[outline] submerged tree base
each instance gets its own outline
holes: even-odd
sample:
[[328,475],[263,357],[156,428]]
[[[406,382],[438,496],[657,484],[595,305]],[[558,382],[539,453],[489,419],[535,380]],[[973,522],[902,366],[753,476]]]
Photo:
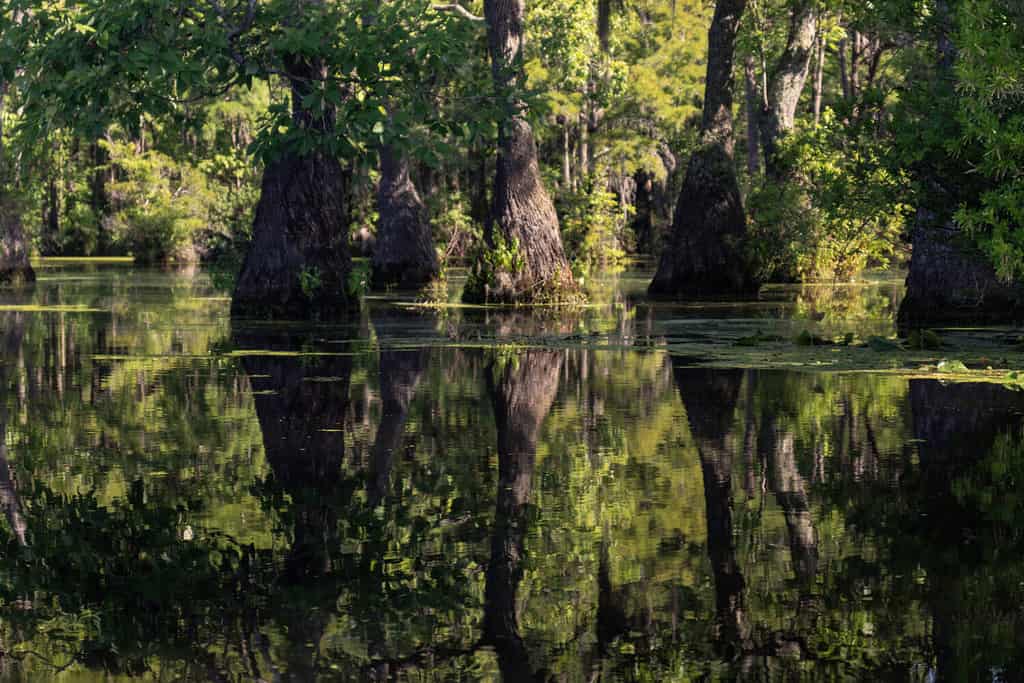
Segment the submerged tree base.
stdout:
[[696,152],[691,157],[675,214],[671,242],[662,255],[657,273],[648,290],[651,297],[700,299],[757,294],[759,285],[749,272],[743,241],[746,234],[746,220],[739,186],[733,168],[732,157],[721,144],[711,143]]
[[395,287],[402,289],[421,289],[439,276],[440,268],[426,209],[410,177],[407,159],[385,145],[381,150],[381,178],[378,194],[379,223],[372,261],[372,284],[374,288]]
[[956,228],[928,228],[918,227],[913,238],[913,254],[907,281],[907,294],[900,308],[898,322],[901,330],[905,331],[927,325],[962,323],[994,323],[1017,322],[1024,320],[1024,284],[1017,282],[1005,282],[998,277],[989,259],[968,243]]
[[0,196],[0,284],[21,284],[35,282],[35,273],[30,263],[27,246],[18,211],[9,198]]
[[350,175],[336,159],[319,156],[302,157],[287,155],[270,163],[265,170],[254,226],[253,242],[245,259],[234,294],[232,316],[285,318],[334,317],[358,310],[358,300],[349,291],[348,281],[352,268],[348,245],[348,210],[346,200]]

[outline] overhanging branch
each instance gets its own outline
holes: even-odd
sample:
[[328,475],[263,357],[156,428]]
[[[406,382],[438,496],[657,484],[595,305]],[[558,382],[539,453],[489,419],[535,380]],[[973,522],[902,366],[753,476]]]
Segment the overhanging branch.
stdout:
[[449,3],[445,4],[436,4],[432,6],[435,11],[455,14],[469,21],[481,23],[486,22],[485,18],[475,15],[470,12],[459,3]]

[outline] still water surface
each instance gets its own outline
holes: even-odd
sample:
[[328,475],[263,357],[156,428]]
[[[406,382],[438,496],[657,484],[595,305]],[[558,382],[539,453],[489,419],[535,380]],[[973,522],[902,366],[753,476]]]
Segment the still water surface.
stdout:
[[891,333],[899,282],[885,281],[844,293],[780,292],[757,304],[708,307],[652,306],[642,301],[643,272],[604,282],[595,306],[572,313],[512,314],[371,298],[356,322],[321,327],[229,321],[229,300],[202,275],[161,273],[114,265],[49,264],[34,292],[0,294],[0,678],[15,680],[410,680],[414,681],[1015,680],[1024,666],[1023,394],[994,384],[941,382],[890,372],[846,372],[801,366],[781,350],[775,367],[738,354],[735,340],[764,329],[787,336],[807,326],[852,325],[859,335]]

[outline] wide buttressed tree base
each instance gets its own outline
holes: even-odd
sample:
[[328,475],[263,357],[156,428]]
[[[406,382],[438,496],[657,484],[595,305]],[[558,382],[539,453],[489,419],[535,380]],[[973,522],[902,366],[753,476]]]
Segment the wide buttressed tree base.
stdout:
[[492,213],[492,224],[488,232],[488,252],[467,284],[464,297],[467,302],[480,303],[520,304],[575,301],[580,295],[562,245],[557,213],[540,176],[534,137],[528,121],[517,116],[506,123],[501,135]]
[[558,217],[553,203],[541,179],[535,137],[526,116],[527,105],[520,96],[525,80],[523,61],[525,0],[487,0],[484,4],[493,82],[499,98],[505,105],[498,136],[498,151],[491,219],[487,230],[485,250],[474,269],[464,291],[463,300],[472,303],[523,304],[557,302],[570,304],[581,297],[571,271],[561,239]]
[[749,274],[744,245],[747,230],[742,198],[731,157],[722,145],[712,143],[695,152],[691,157],[675,213],[670,241],[661,257],[656,275],[648,290],[652,296],[698,298],[726,295],[739,295],[757,292],[757,284]]
[[969,239],[953,226],[941,228],[922,224],[921,216],[914,231],[912,257],[907,280],[907,292],[899,312],[899,327],[903,331],[930,325],[972,322],[985,323],[1006,323],[1024,321],[1024,283],[1008,282],[999,278],[989,257],[972,245]]
[[437,254],[434,247],[431,227],[424,204],[410,177],[408,159],[387,146],[380,149],[381,176],[378,192],[378,206],[379,218],[376,243],[372,260],[372,283],[375,288],[394,286],[404,289],[415,289],[425,286],[438,277],[440,269]]
[[0,284],[19,284],[33,282],[35,278],[35,273],[30,263],[28,249],[17,206],[12,200],[0,191]]
[[747,0],[718,0],[708,36],[708,56],[700,147],[691,157],[676,209],[670,240],[660,259],[658,271],[649,288],[649,294],[656,297],[699,298],[747,295],[758,290],[746,254],[747,229],[745,212],[733,162],[733,63],[736,35]]
[[255,217],[252,244],[244,262],[234,293],[232,314],[238,316],[285,318],[343,315],[358,310],[358,300],[349,290],[348,281],[352,268],[348,245],[349,213],[347,203],[350,175],[336,159],[320,155],[301,156],[287,154],[267,165]]

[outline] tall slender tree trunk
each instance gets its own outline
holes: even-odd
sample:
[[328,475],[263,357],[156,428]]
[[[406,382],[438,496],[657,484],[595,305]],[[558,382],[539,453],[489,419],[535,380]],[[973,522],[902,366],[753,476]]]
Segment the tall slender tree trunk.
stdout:
[[52,256],[57,255],[57,244],[60,226],[60,201],[56,178],[52,176],[48,179],[47,188],[47,197],[45,217],[45,227],[41,250],[45,256]]
[[733,161],[733,63],[736,35],[747,0],[718,0],[709,33],[708,61],[700,147],[691,157],[677,205],[670,242],[661,257],[657,273],[649,289],[652,296],[699,297],[744,294],[758,289],[745,258],[746,219]]
[[425,206],[410,176],[408,157],[385,143],[379,150],[381,176],[378,188],[377,204],[379,217],[376,240],[372,261],[372,280],[375,287],[395,286],[414,289],[424,286],[439,275],[439,263]]
[[476,264],[476,273],[466,288],[464,298],[470,302],[526,303],[542,300],[573,298],[578,292],[565,255],[555,208],[540,176],[534,135],[525,115],[526,105],[518,95],[524,80],[523,60],[525,0],[485,0],[485,7],[493,80],[500,99],[505,102],[504,117],[499,126],[498,155],[491,221],[485,233],[487,245],[492,250],[511,250],[515,257]]
[[759,126],[761,107],[761,96],[757,78],[756,61],[754,55],[748,55],[745,60],[744,68],[745,82],[745,106],[747,141],[747,170],[751,177],[755,177],[760,171],[760,133]]
[[[348,195],[352,172],[344,168],[335,157],[318,152],[302,154],[287,149],[280,157],[270,162],[265,169],[253,230],[253,240],[236,285],[231,315],[260,317],[299,318],[342,315],[358,308],[359,300],[349,293],[347,283],[351,265],[348,242],[349,218]],[[292,113],[293,125],[320,134],[329,133],[334,127],[335,111],[327,105],[317,112],[304,107],[304,99],[327,80],[327,71],[320,60],[291,54],[282,61],[291,79]],[[318,3],[297,1],[297,11]]]
[[779,157],[779,143],[794,127],[796,110],[807,79],[811,59],[816,41],[819,9],[812,0],[804,0],[792,9],[786,47],[775,66],[768,88],[768,104],[762,116],[761,135],[765,155],[766,173],[768,177],[777,180],[784,179],[790,172]]
[[813,87],[813,110],[815,126],[819,125],[822,111],[823,89],[823,81],[825,58],[825,41],[819,26],[819,31],[817,41],[817,55]]

